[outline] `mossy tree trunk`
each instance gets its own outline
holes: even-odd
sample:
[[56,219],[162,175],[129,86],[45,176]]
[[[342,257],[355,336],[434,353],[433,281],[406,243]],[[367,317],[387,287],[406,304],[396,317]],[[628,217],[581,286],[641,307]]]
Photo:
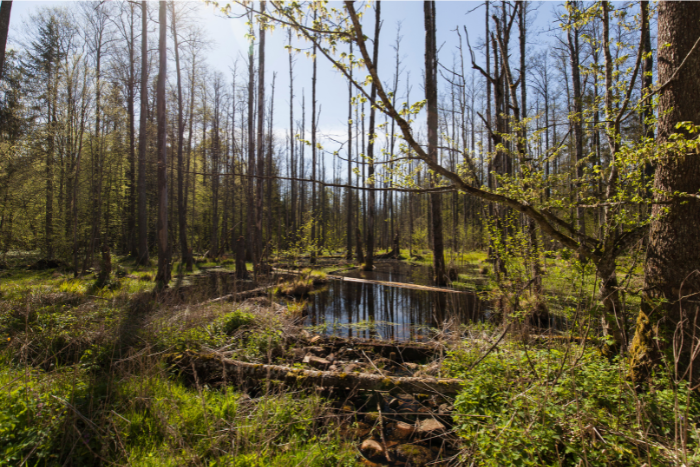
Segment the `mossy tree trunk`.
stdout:
[[[656,204],[652,210],[653,220],[650,231],[645,270],[643,300],[637,323],[637,331],[632,344],[632,377],[639,382],[649,375],[650,370],[666,356],[680,378],[697,379],[697,368],[693,369],[692,351],[700,334],[696,332],[697,296],[700,291],[700,234],[700,200],[675,197],[670,199],[668,204]],[[659,101],[658,141],[660,146],[669,141],[669,136],[677,132],[676,125],[680,122],[700,123],[700,51],[692,49],[700,33],[700,8],[689,2],[660,2],[658,9],[658,46],[659,80],[662,85]],[[676,154],[665,155],[656,167],[654,185],[657,196],[663,200],[665,193],[681,192],[693,194],[700,192],[700,160],[697,154]]]

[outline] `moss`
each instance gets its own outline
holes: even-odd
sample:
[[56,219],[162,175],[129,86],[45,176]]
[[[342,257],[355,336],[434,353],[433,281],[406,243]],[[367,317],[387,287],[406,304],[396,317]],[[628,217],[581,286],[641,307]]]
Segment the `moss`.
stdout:
[[630,362],[628,375],[632,381],[639,383],[648,379],[652,365],[655,359],[654,338],[654,330],[647,315],[641,309],[637,319],[636,332],[630,347]]

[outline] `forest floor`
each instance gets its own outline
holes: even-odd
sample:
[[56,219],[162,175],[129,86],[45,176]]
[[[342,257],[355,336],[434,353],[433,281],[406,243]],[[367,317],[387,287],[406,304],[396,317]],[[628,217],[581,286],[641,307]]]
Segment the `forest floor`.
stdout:
[[[0,465],[268,466],[417,465],[696,465],[698,461],[700,398],[683,383],[673,380],[671,369],[659,371],[645,387],[634,387],[628,378],[625,358],[606,358],[600,353],[595,305],[583,299],[595,286],[595,278],[580,276],[557,257],[546,265],[545,289],[569,308],[566,329],[545,333],[517,319],[505,328],[494,319],[436,329],[427,343],[367,341],[322,336],[303,326],[303,310],[294,299],[272,297],[273,286],[285,290],[277,281],[243,284],[235,290],[267,289],[265,295],[242,299],[217,277],[215,288],[204,284],[212,269],[224,272],[233,267],[230,262],[200,262],[194,272],[160,293],[154,290],[155,269],[115,259],[111,277],[100,283],[97,271],[77,278],[59,268],[29,271],[30,260],[16,259],[0,275]],[[336,256],[319,258],[316,273],[304,276],[312,283],[324,281],[324,274],[353,267]],[[475,275],[465,274],[453,284],[494,297],[500,288],[491,282],[473,288]],[[459,258],[483,276],[485,254],[473,251]],[[636,281],[639,271],[631,260],[622,280]],[[425,265],[430,257],[423,253],[412,262]],[[290,266],[303,269],[305,261],[296,258]],[[225,288],[228,300],[216,300]]]

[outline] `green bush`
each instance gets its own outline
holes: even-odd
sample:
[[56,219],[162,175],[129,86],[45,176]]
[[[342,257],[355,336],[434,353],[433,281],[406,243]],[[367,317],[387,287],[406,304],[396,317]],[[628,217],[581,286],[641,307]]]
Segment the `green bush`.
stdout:
[[242,327],[252,325],[255,321],[255,317],[253,314],[237,310],[233,312],[228,313],[221,318],[222,331],[228,335],[233,334]]
[[[700,414],[697,394],[690,394],[685,384],[674,385],[663,375],[657,375],[648,391],[636,391],[626,379],[627,369],[625,364],[616,360],[612,362],[601,356],[596,349],[582,349],[576,346],[569,350],[531,350],[527,353],[513,346],[506,346],[504,351],[490,354],[472,371],[466,371],[479,357],[478,353],[459,352],[452,354],[445,364],[451,375],[465,379],[465,388],[455,400],[455,417],[458,433],[464,438],[466,446],[464,454],[478,465],[490,466],[513,465],[582,465],[597,466],[666,465],[686,454],[678,452],[679,446],[663,444],[687,437],[688,452],[693,453],[698,443],[694,426]],[[683,430],[684,420],[691,423]]]

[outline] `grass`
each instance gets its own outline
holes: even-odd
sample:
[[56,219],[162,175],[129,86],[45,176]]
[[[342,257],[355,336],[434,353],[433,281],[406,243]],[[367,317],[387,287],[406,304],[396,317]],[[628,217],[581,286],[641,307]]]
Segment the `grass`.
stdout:
[[[273,304],[265,305],[258,301],[232,309],[228,303],[170,305],[152,300],[153,283],[143,279],[153,272],[147,268],[130,268],[124,276],[111,278],[109,287],[95,289],[93,276],[76,278],[47,271],[13,271],[0,287],[0,389],[5,396],[0,399],[0,465],[63,465],[84,466],[114,464],[165,466],[200,465],[240,466],[295,465],[325,466],[356,465],[356,451],[341,438],[329,402],[314,394],[270,391],[249,395],[232,386],[212,387],[189,380],[170,368],[168,357],[174,353],[212,348],[229,347],[233,358],[256,362],[268,362],[275,358],[285,328],[294,318],[280,315]],[[322,280],[323,274],[308,272],[311,280]]]
[[[52,271],[5,270],[0,285],[0,445],[0,466],[30,465],[249,466],[356,466],[360,460],[354,442],[343,435],[333,401],[308,391],[281,389],[271,381],[266,387],[212,383],[172,364],[179,355],[222,348],[230,358],[256,363],[283,363],[290,337],[301,333],[295,322],[304,311],[304,301],[294,301],[285,308],[264,297],[249,300],[241,304],[156,300],[153,291],[154,268],[122,263],[104,287],[96,288],[93,274],[77,278]],[[672,374],[673,364],[659,370],[646,387],[633,387],[629,380],[626,360],[605,358],[591,340],[582,344],[532,336],[515,312],[512,333],[489,353],[501,331],[488,323],[457,326],[454,331],[431,333],[445,336],[446,354],[439,375],[463,378],[466,386],[453,402],[454,433],[461,439],[460,461],[480,465],[612,465],[699,465],[700,396]],[[579,336],[594,320],[595,276],[587,265],[577,269],[565,258],[547,258],[544,284],[548,306],[571,311],[574,302],[580,313],[570,312],[566,331]],[[453,286],[493,289],[493,277],[480,275],[486,255],[467,253],[457,259],[476,271],[461,274]],[[632,258],[622,258],[620,280],[632,289],[638,286],[641,270]],[[372,330],[382,322],[359,322],[350,324],[330,323],[309,330]],[[296,280],[307,288],[326,279],[324,272],[305,269]],[[633,293],[627,293],[627,304],[634,306]]]
[[700,458],[697,451],[698,433],[695,424],[700,416],[700,397],[688,389],[687,383],[677,382],[664,370],[656,374],[646,391],[632,386],[626,377],[628,369],[624,360],[604,358],[596,347],[575,345],[531,345],[526,347],[516,342],[502,344],[499,352],[489,354],[472,370],[472,365],[483,356],[483,349],[467,344],[451,353],[443,365],[448,375],[465,379],[465,387],[454,403],[458,432],[467,446],[462,457],[477,465],[491,466],[510,465],[578,465],[601,466],[667,465],[696,465]]

